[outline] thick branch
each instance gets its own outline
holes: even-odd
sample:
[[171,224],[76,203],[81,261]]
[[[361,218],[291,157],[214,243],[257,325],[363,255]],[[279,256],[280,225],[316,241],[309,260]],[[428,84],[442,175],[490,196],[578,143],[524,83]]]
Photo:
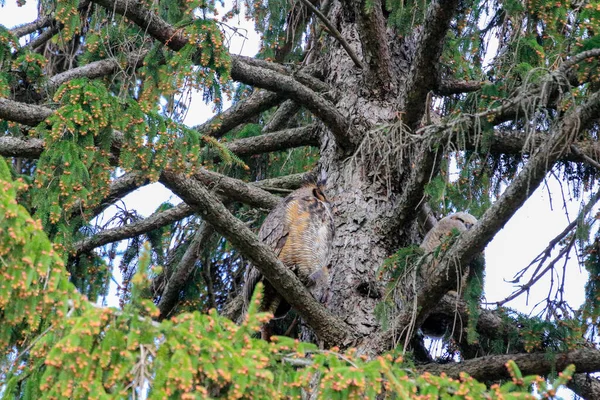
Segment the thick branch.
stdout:
[[355,13],[357,17],[362,50],[364,57],[368,66],[368,75],[367,84],[373,84],[372,88],[379,88],[385,91],[389,90],[393,82],[392,75],[391,58],[387,35],[386,33],[387,23],[384,17],[382,5],[380,0],[369,1],[370,5],[365,1],[361,0],[356,2],[355,9]]
[[95,248],[106,244],[133,237],[146,233],[176,221],[180,220],[193,214],[193,209],[184,203],[182,203],[168,210],[156,213],[140,221],[129,224],[116,228],[105,230],[89,238],[82,240],[74,245],[74,249],[77,254],[88,252]]
[[307,182],[307,178],[313,173],[311,172],[307,172],[303,173],[299,173],[280,177],[266,179],[251,183],[252,184],[267,191],[275,191],[279,192],[282,190],[289,191],[297,189]]
[[429,364],[417,366],[417,370],[424,372],[426,371],[436,375],[444,373],[452,378],[459,378],[461,372],[465,372],[475,379],[481,381],[495,381],[501,379],[511,379],[505,365],[510,360],[515,361],[523,375],[546,375],[556,370],[561,371],[571,364],[575,365],[577,373],[600,371],[600,351],[593,349],[580,349],[565,353],[557,354],[551,357],[544,353],[499,355],[487,356],[458,363],[442,364]]
[[[21,138],[6,136],[2,136],[0,139],[0,155],[4,157],[17,157],[30,158],[34,159],[39,157],[44,149],[45,143],[43,139],[31,138]],[[2,109],[0,104],[0,113],[2,113]],[[12,117],[6,119],[12,120]]]
[[283,101],[283,97],[276,93],[265,91],[255,91],[250,97],[234,105],[220,114],[215,116],[205,123],[193,128],[203,134],[219,138],[237,126],[245,122],[256,115],[277,105]]
[[197,210],[201,214],[203,219],[209,223],[252,262],[278,291],[288,303],[292,305],[314,330],[317,336],[329,344],[347,345],[352,338],[347,325],[327,312],[323,306],[316,301],[292,272],[281,263],[270,248],[259,240],[243,223],[232,215],[223,204],[200,183],[171,171],[164,171],[160,179],[169,188]]
[[567,383],[567,387],[577,394],[579,396],[584,399],[591,400],[596,399],[600,399],[600,380],[596,377],[583,373],[574,374],[572,380]]
[[23,24],[19,26],[12,28],[10,31],[11,34],[19,38],[26,35],[30,34],[36,31],[49,26],[54,20],[48,16],[44,16],[46,17],[41,17],[34,21],[30,23]]
[[445,40],[444,40],[452,18],[457,8],[458,0],[434,0],[429,5],[423,26],[414,33],[413,41],[416,37],[415,49],[409,73],[404,92],[406,97],[402,99],[404,115],[403,120],[410,128],[415,129],[424,115],[426,104],[427,94],[438,86],[438,72],[437,68]]
[[304,146],[319,146],[319,138],[315,125],[308,125],[302,127],[283,130],[254,137],[239,139],[226,144],[227,148],[237,155],[243,156],[283,150]]
[[96,61],[80,67],[70,69],[62,73],[55,75],[48,79],[47,85],[51,90],[55,89],[62,84],[68,81],[79,78],[86,77],[90,79],[106,76],[125,68],[130,67],[136,68],[141,67],[145,56],[145,51],[137,54],[131,54],[127,57],[127,61],[125,65],[121,62],[114,58]]
[[[466,150],[483,151],[498,155],[503,154],[510,154],[515,155],[526,154],[530,154],[532,149],[538,148],[547,137],[545,134],[537,133],[526,134],[526,132],[501,129],[497,129],[485,139],[486,144],[484,148],[480,140],[475,137],[470,137],[464,142]],[[600,145],[597,141],[589,140],[583,140],[574,142],[575,149],[571,148],[561,159],[562,161],[583,162],[595,167],[594,162],[600,158]]]
[[31,126],[35,126],[50,116],[54,111],[45,107],[18,102],[4,98],[0,98],[0,119],[11,121]]
[[291,121],[293,121],[293,116],[301,109],[299,104],[291,100],[287,100],[282,103],[269,121],[264,125],[263,129],[263,133],[273,132],[282,129],[291,127]]
[[350,126],[347,119],[336,109],[334,105],[310,89],[288,76],[277,72],[249,65],[241,61],[237,57],[232,60],[231,75],[233,79],[276,92],[281,93],[286,96],[297,101],[309,110],[320,119],[332,132],[338,145],[343,148],[347,148],[350,144],[348,137],[348,133]]
[[54,20],[52,20],[49,25],[49,27],[38,36],[34,38],[31,42],[26,45],[34,50],[42,46],[46,43],[62,29],[62,24],[58,23]]
[[434,93],[441,96],[447,96],[457,94],[468,93],[480,90],[485,83],[476,81],[463,81],[447,79],[439,83],[439,85],[434,89]]

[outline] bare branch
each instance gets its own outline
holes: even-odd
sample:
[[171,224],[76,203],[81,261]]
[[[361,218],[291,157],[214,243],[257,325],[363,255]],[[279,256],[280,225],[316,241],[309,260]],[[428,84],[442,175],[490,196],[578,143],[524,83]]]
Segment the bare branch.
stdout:
[[515,361],[523,375],[547,375],[553,371],[561,371],[571,364],[575,365],[577,372],[593,372],[600,371],[600,351],[593,349],[587,348],[556,354],[552,358],[543,353],[497,355],[482,357],[457,363],[441,364],[429,364],[417,366],[417,370],[424,372],[426,371],[436,375],[444,373],[450,377],[457,379],[463,371],[478,381],[495,381],[501,379],[511,379],[505,365],[510,360]]
[[35,126],[50,116],[54,111],[45,107],[18,102],[4,98],[0,98],[0,119],[11,121],[31,126]]
[[512,283],[517,283],[532,266],[538,264],[530,279],[511,294],[504,299],[494,303],[499,307],[529,291],[532,286],[548,272],[553,269],[554,265],[565,256],[575,243],[574,237],[564,246],[556,257],[542,270],[541,269],[545,262],[550,256],[552,251],[556,245],[560,243],[576,228],[579,223],[585,219],[587,215],[600,200],[600,191],[597,191],[590,199],[582,209],[578,215],[562,232],[549,242],[548,246],[526,267],[517,273]]
[[51,90],[55,89],[62,84],[68,81],[79,78],[84,77],[92,79],[109,75],[122,69],[130,67],[135,68],[141,67],[145,56],[145,50],[137,54],[130,54],[127,58],[127,62],[124,66],[120,61],[114,58],[96,61],[80,67],[70,69],[62,73],[49,77],[47,85]]
[[303,127],[288,129],[253,137],[240,139],[225,144],[227,148],[239,156],[257,154],[304,146],[318,146],[319,140],[315,125],[308,125]]
[[[354,63],[360,70],[365,68],[362,62],[358,58],[354,51],[333,24],[328,20],[326,16],[321,13],[310,1],[306,0],[301,0],[302,3],[315,14],[320,21],[326,26],[330,33],[341,45],[343,47]],[[386,44],[386,41],[382,42]]]
[[[571,147],[571,151],[578,157],[582,159],[590,165],[600,171],[600,162],[596,161],[592,156],[592,154],[597,157],[600,153],[600,149],[597,142],[592,142],[591,146],[587,146],[582,148],[578,143],[574,143]],[[584,145],[590,145],[589,141],[584,143]]]
[[10,33],[15,36],[19,38],[26,35],[30,34],[36,31],[49,26],[54,20],[48,16],[44,16],[39,18],[33,22],[20,25],[10,29]]
[[441,96],[446,96],[465,93],[474,92],[480,90],[485,84],[485,82],[469,81],[463,81],[455,80],[447,79],[449,80],[444,80],[434,89],[434,93]]
[[105,230],[91,237],[75,243],[73,247],[77,254],[88,252],[97,247],[110,243],[125,239],[134,237],[151,231],[187,217],[193,214],[193,209],[184,203],[182,203],[168,210],[155,213],[148,217],[140,221],[129,224],[116,228]]
[[316,301],[290,269],[286,268],[267,245],[259,241],[257,237],[240,221],[231,214],[223,204],[200,183],[184,176],[170,171],[165,171],[161,176],[161,181],[189,204],[196,208],[204,220],[209,223],[252,262],[278,291],[290,305],[292,305],[314,330],[317,336],[329,344],[347,345],[353,338],[348,326],[343,322],[329,314],[323,306]]

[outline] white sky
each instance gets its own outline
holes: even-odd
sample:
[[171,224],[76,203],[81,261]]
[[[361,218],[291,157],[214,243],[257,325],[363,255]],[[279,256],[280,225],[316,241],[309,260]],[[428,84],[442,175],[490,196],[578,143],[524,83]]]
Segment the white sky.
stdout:
[[[497,235],[486,249],[486,297],[489,302],[501,300],[512,292],[513,286],[504,282],[511,279],[515,273],[528,264],[569,222],[562,207],[559,182],[552,178],[547,182],[551,192],[553,210],[551,210],[548,192],[543,184]],[[159,204],[170,198],[174,202],[180,202],[173,194],[158,183],[141,189],[123,199],[130,208],[136,209],[141,215],[149,216]],[[36,16],[36,1],[29,0],[25,7],[17,8],[15,0],[8,0],[3,8],[0,8],[0,22],[9,28],[34,20]],[[566,298],[574,309],[584,301],[584,285],[588,275],[579,269],[576,259],[569,262],[566,292]],[[258,51],[258,36],[242,15],[240,22],[247,30],[248,41],[233,37],[230,49],[234,53],[252,56]],[[524,295],[507,305],[526,313],[534,305],[546,296],[549,283],[549,277],[538,282],[530,295],[528,304]],[[199,96],[192,100],[194,105],[184,122],[190,126],[204,122],[212,115],[211,106],[203,103]],[[575,218],[580,207],[580,202],[570,200],[567,204],[567,211],[571,219]]]

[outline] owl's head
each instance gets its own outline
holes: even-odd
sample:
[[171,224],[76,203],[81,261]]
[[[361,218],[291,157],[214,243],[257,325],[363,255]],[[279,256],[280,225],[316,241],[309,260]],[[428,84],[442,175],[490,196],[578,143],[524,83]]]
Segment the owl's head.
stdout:
[[306,175],[304,182],[303,189],[309,190],[312,197],[324,202],[329,202],[325,195],[325,191],[327,180],[327,173],[322,169],[319,175],[314,172]]
[[458,212],[445,217],[444,219],[448,218],[454,221],[458,224],[462,224],[466,230],[470,229],[471,227],[477,223],[477,219],[472,215],[466,212]]

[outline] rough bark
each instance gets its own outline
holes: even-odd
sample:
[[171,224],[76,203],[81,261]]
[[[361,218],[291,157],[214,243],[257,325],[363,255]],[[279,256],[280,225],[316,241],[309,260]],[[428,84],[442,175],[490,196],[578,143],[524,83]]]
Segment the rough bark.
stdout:
[[567,387],[584,399],[591,400],[600,398],[600,380],[596,377],[583,373],[576,373],[570,382],[568,382]]

